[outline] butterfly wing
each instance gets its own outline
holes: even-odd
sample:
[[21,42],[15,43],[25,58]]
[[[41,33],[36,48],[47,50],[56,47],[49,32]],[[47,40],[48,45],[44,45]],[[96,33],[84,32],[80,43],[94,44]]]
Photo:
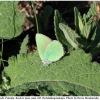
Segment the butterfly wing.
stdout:
[[41,60],[45,59],[44,58],[43,55],[44,57],[44,53],[48,45],[49,44],[53,41],[48,37],[42,34],[38,33],[36,35],[36,41],[37,47]]
[[45,61],[43,62],[47,61],[51,63],[52,62],[54,62],[60,59],[65,53],[64,54],[64,49],[62,45],[59,41],[55,40],[51,42],[46,49],[44,55],[44,59]]

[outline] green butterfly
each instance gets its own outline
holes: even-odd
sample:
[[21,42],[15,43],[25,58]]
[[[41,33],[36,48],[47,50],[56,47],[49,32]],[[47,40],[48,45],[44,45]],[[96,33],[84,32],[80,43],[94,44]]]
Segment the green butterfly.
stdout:
[[45,67],[46,66],[47,66],[53,62],[58,61],[63,55],[64,57],[65,51],[64,53],[64,49],[62,45],[59,41],[55,40],[52,41],[50,38],[42,34],[37,33],[36,36],[36,42],[39,54],[42,61]]

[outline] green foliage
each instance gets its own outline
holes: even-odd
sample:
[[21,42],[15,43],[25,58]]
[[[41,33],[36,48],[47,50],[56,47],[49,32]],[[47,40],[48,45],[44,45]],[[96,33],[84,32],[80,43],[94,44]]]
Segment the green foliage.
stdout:
[[[10,88],[6,93],[6,95],[16,95],[17,93],[20,94],[20,92],[25,91],[26,91],[31,88],[36,89],[38,89],[39,92],[42,93],[45,91],[47,94],[45,95],[63,95],[66,93],[71,93],[69,92],[75,93],[72,95],[89,95],[87,96],[94,95],[100,95],[100,88],[99,90],[100,84],[100,76],[99,78],[100,70],[100,66],[99,64],[94,62],[93,64],[91,61],[91,56],[90,54],[86,54],[84,51],[80,50],[76,50],[72,52],[71,52],[70,56],[66,56],[62,59],[59,61],[54,63],[47,67],[44,67],[42,61],[41,63],[40,58],[37,52],[29,54],[30,55],[21,54],[17,55],[17,59],[16,57],[13,57],[9,58],[9,66],[5,68],[4,72],[9,77],[11,81],[10,82],[11,87]],[[49,94],[50,93],[52,94]]]
[[[51,29],[52,26],[50,26],[51,21],[50,23],[50,18],[53,13],[53,9],[52,6],[47,5],[44,9],[43,13],[39,15],[36,16],[38,20],[37,21],[37,23],[34,23],[36,21],[33,21],[37,19],[32,18],[27,18],[32,22],[33,22],[35,26],[37,26],[38,23],[39,31],[41,33],[42,33],[50,29]],[[34,8],[33,7],[33,9],[34,9]]]
[[99,19],[98,26],[96,32],[95,39],[92,41],[91,46],[91,51],[93,55],[98,55],[96,54],[100,53],[100,21]]
[[[8,66],[4,68],[3,72],[0,75],[0,95],[7,95],[12,96],[19,95],[23,92],[27,93],[30,89],[38,90],[37,94],[41,96],[53,96],[57,95],[58,96],[62,95],[85,96],[99,96],[100,94],[100,76],[99,78],[100,72],[100,66],[99,64],[95,62],[90,62],[92,61],[91,52],[93,56],[100,52],[100,23],[97,28],[96,28],[95,24],[92,19],[95,14],[95,3],[93,3],[87,14],[84,14],[83,17],[75,6],[74,10],[75,20],[74,19],[75,25],[75,31],[70,28],[65,22],[58,11],[56,10],[55,9],[54,16],[54,22],[55,34],[57,38],[63,45],[67,45],[69,50],[70,50],[75,47],[75,51],[71,51],[69,55],[66,54],[62,59],[49,65],[48,67],[44,67],[38,54],[38,52],[27,54],[27,49],[26,45],[28,42],[28,36],[26,36],[21,45],[19,53],[21,53],[16,56],[18,57],[12,56],[8,59]],[[1,30],[0,33],[0,37],[4,39],[10,39],[14,37],[17,37],[21,32],[21,26],[24,20],[25,15],[22,14],[17,12],[18,8],[17,2],[11,1],[13,2],[0,2],[0,20],[2,24],[3,25],[0,25]],[[44,10],[44,14],[38,19],[39,27],[43,28],[43,31],[47,30],[49,25],[49,19],[54,9],[50,6],[46,6]],[[41,23],[42,22],[43,22],[44,20],[43,27]],[[84,53],[86,52],[90,52],[88,54]]]
[[75,32],[75,31],[71,29],[71,28],[66,25],[62,23],[60,23],[59,26],[60,28],[63,32],[65,36],[65,37],[67,40],[72,46],[72,47],[77,48],[78,48],[78,40],[77,42],[78,38],[80,38]]
[[44,10],[44,15],[43,19],[44,23],[43,21],[44,29],[45,31],[48,27],[49,21],[49,19],[53,11],[53,8],[50,6],[46,6]]
[[12,1],[2,2],[4,1],[0,2],[0,38],[6,39],[10,39],[16,37],[20,35],[22,31],[21,27],[24,21],[25,15],[21,13],[18,12],[18,2],[14,1]]
[[84,38],[85,37],[87,40],[89,37],[89,36],[91,29],[91,24],[87,23],[86,23],[82,29],[81,32]]
[[[92,14],[90,13],[91,12],[91,9],[94,9],[92,7],[94,7],[93,5],[95,4],[92,4],[91,8],[89,9],[89,11],[88,11],[88,15],[84,14],[83,17],[81,15],[80,13],[76,7],[74,8],[74,15],[75,15],[75,19],[74,22],[75,22],[75,31],[76,31],[76,33],[81,36],[81,38],[84,37],[84,39],[88,40],[88,39],[91,39],[93,35],[95,34],[95,29],[96,29],[95,23],[94,25],[93,18],[92,18],[96,14],[94,13],[94,15],[93,15],[93,13]],[[91,14],[92,17],[88,17]],[[95,11],[95,12],[97,12]],[[91,38],[90,37],[91,36]],[[87,17],[88,17],[88,18]]]
[[0,95],[4,95],[3,96],[5,95],[5,91],[9,89],[10,88],[9,81],[7,78],[8,77],[4,74],[0,74]]
[[80,18],[78,16],[82,17],[80,15],[80,13],[76,7],[74,9],[74,15],[75,19],[74,17],[75,29],[76,33],[80,34],[78,33],[80,33],[79,26],[79,22],[78,18]]
[[86,17],[87,19],[88,20],[95,15],[96,15],[96,2],[92,3],[92,4],[88,12],[87,13]]
[[19,53],[22,54],[22,53],[26,54],[27,52],[27,48],[28,38],[28,34],[24,39],[21,45]]
[[59,23],[65,23],[65,22],[58,11],[59,10],[55,10],[54,23],[55,34],[57,38],[63,45],[67,45],[69,49],[70,47],[71,49],[71,46],[67,41],[63,33],[59,27]]
[[[93,16],[96,15],[96,3],[94,2],[91,6],[87,14],[85,15],[84,13],[83,17],[83,19],[80,15],[80,13],[79,14],[78,10],[74,10],[74,15],[77,11],[76,17],[78,17],[79,15],[80,17],[78,18],[80,19],[75,21],[81,23],[78,25],[77,23],[76,27],[80,26],[79,30],[81,31],[77,34],[79,34],[81,37],[82,38],[83,36],[83,42],[82,43],[85,49],[85,51],[91,52],[93,56],[97,55],[100,51],[100,45],[99,47],[100,41],[99,39],[100,35],[99,37],[100,30],[100,26],[99,28],[100,24],[100,23],[98,23],[98,27],[96,28],[95,22],[93,20]],[[75,9],[77,9],[76,7]],[[76,31],[78,32],[78,30]]]
[[[93,56],[98,54],[100,50],[99,49],[100,45],[99,47],[100,42],[99,35],[100,28],[99,25],[97,29],[96,26],[96,25],[94,21],[93,22],[93,17],[95,14],[96,13],[91,13],[94,11],[95,7],[95,3],[93,3],[87,14],[84,14],[83,17],[75,6],[74,10],[75,20],[74,18],[75,26],[75,30],[72,30],[67,24],[66,25],[64,21],[61,20],[63,20],[60,14],[57,10],[54,11],[58,13],[56,14],[55,12],[55,18],[54,16],[55,20],[54,21],[55,25],[54,23],[55,27],[55,33],[59,41],[62,43],[66,42],[65,45],[67,45],[69,50],[73,48],[77,49],[78,48],[82,48],[82,49],[86,51],[84,52],[91,52]],[[72,48],[69,47],[69,43],[70,44]],[[61,29],[62,31],[60,34]],[[59,24],[59,29],[58,27]],[[62,42],[63,41],[65,42]]]

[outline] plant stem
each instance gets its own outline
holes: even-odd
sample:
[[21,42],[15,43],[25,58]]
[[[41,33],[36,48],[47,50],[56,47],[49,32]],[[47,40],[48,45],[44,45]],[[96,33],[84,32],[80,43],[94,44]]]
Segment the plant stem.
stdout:
[[37,18],[36,14],[36,10],[34,6],[34,1],[31,1],[32,7],[34,14],[36,22],[37,29],[37,33],[39,33],[38,21]]
[[1,61],[8,62],[7,60],[0,59]]
[[3,58],[2,60],[3,48],[3,40],[2,38],[2,43],[1,52],[1,56],[0,54],[1,58],[1,65],[2,63],[4,67]]
[[1,52],[1,56],[2,58],[3,48],[3,38],[2,41],[2,47]]
[[1,44],[9,40],[4,40],[6,41],[0,42],[0,44]]

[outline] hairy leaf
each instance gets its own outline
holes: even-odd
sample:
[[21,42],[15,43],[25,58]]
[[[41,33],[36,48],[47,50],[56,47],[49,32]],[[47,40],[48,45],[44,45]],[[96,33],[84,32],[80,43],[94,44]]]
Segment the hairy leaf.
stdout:
[[19,53],[20,51],[20,55],[22,53],[24,53],[26,54],[27,52],[27,48],[28,38],[28,34],[24,39],[21,45]]
[[83,14],[83,19],[85,25],[86,22],[86,14]]
[[88,20],[95,15],[96,15],[96,2],[95,2],[93,3],[92,3],[90,8],[86,15],[87,19]]
[[81,15],[77,8],[75,6],[74,9],[74,17],[75,29],[76,33],[80,35],[79,22],[79,15],[81,18]]
[[81,33],[82,31],[82,30],[84,26],[83,21],[81,17],[82,16],[78,16],[79,24],[79,29]]
[[81,32],[82,35],[87,39],[88,39],[91,29],[91,24],[87,23],[86,23],[83,28]]
[[97,54],[96,53],[98,54],[100,51],[100,21],[98,21],[98,26],[96,32],[95,37],[92,43],[91,44],[91,50],[93,54]]
[[95,96],[96,95],[100,95],[100,73],[100,66],[99,64],[94,62],[93,64],[91,61],[92,59],[90,54],[86,54],[84,51],[80,50],[75,50],[70,53],[70,56],[66,56],[64,57],[60,60],[52,64],[47,67],[44,67],[42,62],[41,62],[37,52],[33,53],[31,53],[28,55],[17,55],[17,59],[15,56],[12,60],[12,56],[10,59],[9,57],[9,66],[5,68],[4,72],[5,72],[7,76],[11,79],[10,84],[11,84],[11,88],[6,92],[8,94],[6,95],[18,94],[16,93],[20,94],[23,91],[28,91],[28,89],[37,89],[40,93],[47,92],[47,95],[63,95],[69,93],[69,94],[78,95],[90,96],[91,95]]
[[3,96],[5,95],[5,91],[10,88],[9,81],[7,78],[8,77],[4,74],[0,74],[0,95],[4,95]]
[[62,23],[60,23],[59,26],[60,28],[63,32],[67,41],[71,44],[69,45],[72,45],[72,47],[77,48],[78,48],[78,43],[79,45],[78,40],[80,38],[77,33],[74,33],[76,32],[69,27],[67,27],[69,26]]
[[23,13],[19,13],[18,10],[18,2],[16,1],[11,1],[3,2],[4,1],[0,2],[0,38],[6,39],[10,39],[16,37],[21,34],[22,30],[21,27],[24,21],[25,15]]
[[67,45],[69,49],[72,47],[67,41],[65,37],[63,32],[62,31],[59,27],[59,23],[65,23],[65,22],[62,18],[59,12],[57,11],[59,10],[55,10],[54,23],[54,28],[55,26],[54,30],[55,28],[55,34],[57,38],[63,45]]

